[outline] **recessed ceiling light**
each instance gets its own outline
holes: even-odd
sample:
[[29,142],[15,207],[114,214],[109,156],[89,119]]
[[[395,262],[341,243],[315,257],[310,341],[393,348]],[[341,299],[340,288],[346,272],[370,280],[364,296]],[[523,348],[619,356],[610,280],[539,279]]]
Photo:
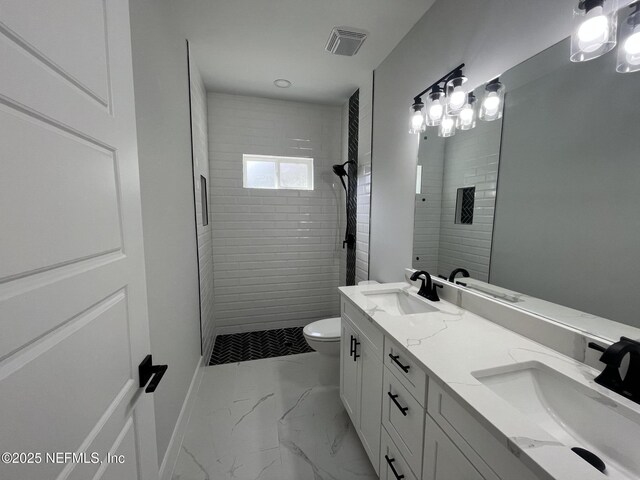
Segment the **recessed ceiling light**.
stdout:
[[289,81],[285,79],[277,79],[273,82],[276,87],[281,88],[288,88],[290,87],[292,83]]

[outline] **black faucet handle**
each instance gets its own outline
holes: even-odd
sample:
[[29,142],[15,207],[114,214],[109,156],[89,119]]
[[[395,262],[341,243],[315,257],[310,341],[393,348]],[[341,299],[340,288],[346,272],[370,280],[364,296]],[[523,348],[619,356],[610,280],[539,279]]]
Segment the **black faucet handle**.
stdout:
[[606,347],[600,345],[594,342],[589,342],[588,345],[588,347],[595,350],[600,352],[604,352],[606,351]]

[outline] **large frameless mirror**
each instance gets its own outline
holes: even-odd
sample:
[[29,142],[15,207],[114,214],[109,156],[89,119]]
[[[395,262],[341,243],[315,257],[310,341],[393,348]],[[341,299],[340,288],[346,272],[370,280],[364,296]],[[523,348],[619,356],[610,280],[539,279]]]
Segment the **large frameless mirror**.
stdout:
[[636,134],[640,119],[640,74],[616,73],[616,55],[605,55],[589,62],[573,63],[569,60],[570,42],[569,38],[518,65],[500,77],[506,89],[503,118],[492,122],[479,121],[473,130],[458,132],[450,138],[439,138],[435,129],[427,129],[420,137],[416,190],[413,266],[447,278],[458,268],[455,280],[480,293],[606,338],[618,333],[637,334],[636,330],[614,325],[612,321],[640,328],[640,297],[635,293],[640,265],[640,135]]

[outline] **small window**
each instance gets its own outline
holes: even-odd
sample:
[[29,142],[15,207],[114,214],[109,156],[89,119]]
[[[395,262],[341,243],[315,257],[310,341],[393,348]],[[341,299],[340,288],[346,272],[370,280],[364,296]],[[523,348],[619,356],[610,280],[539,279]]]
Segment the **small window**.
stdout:
[[464,187],[457,190],[455,221],[456,224],[473,224],[473,217],[475,198],[475,187]]
[[313,158],[257,155],[243,154],[243,188],[277,189],[314,190],[313,169]]

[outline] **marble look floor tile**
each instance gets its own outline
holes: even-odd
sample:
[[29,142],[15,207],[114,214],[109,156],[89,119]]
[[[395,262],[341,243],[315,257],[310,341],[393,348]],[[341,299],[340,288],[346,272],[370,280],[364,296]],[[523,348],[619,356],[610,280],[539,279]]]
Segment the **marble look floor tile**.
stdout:
[[378,479],[339,398],[339,359],[328,359],[316,353],[298,355],[207,367],[197,397],[173,476],[173,480],[272,480],[333,480]]

